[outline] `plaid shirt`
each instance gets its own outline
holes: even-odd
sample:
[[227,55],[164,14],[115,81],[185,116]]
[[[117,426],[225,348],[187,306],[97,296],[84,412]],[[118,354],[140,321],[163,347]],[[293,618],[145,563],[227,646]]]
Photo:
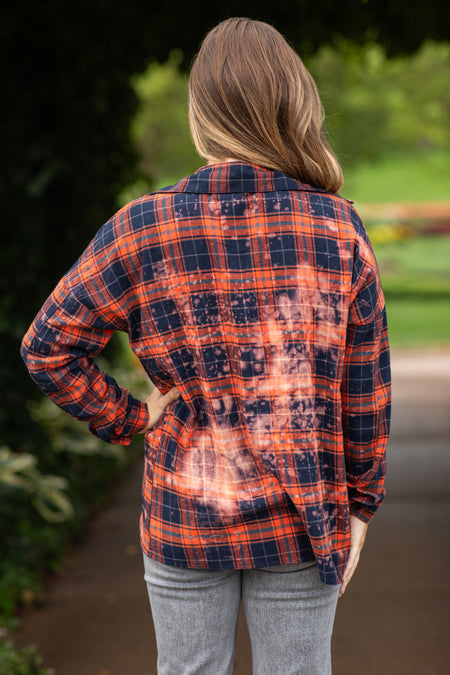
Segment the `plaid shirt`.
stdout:
[[148,423],[147,407],[95,366],[92,357],[101,351],[114,331],[127,331],[132,348],[152,381],[164,393],[176,384],[181,394],[145,438],[146,452],[141,523],[141,542],[146,555],[169,565],[204,568],[252,568],[316,560],[323,583],[340,583],[350,544],[349,512],[368,522],[384,497],[385,450],[389,429],[390,399],[390,366],[384,301],[374,255],[363,225],[347,200],[274,171],[233,161],[204,167],[175,185],[132,202],[115,214],[102,228],[41,309],[23,341],[22,356],[39,387],[72,416],[89,421],[91,431],[107,442],[125,444]]

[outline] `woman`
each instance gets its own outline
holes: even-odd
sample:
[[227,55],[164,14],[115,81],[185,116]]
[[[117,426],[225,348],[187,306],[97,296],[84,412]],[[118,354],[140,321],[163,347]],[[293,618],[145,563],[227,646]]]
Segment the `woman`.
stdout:
[[[252,644],[254,674],[331,673],[330,642],[336,604],[356,568],[368,524],[384,497],[385,448],[389,430],[390,390],[389,356],[384,302],[375,260],[365,229],[349,202],[337,195],[342,182],[342,171],[321,130],[323,114],[316,86],[299,58],[276,30],[264,23],[238,18],[224,21],[207,35],[191,69],[188,114],[195,145],[208,164],[176,185],[129,203],[109,220],[43,306],[24,339],[22,353],[31,374],[43,391],[68,413],[89,422],[91,432],[108,442],[127,444],[135,433],[144,433],[146,449],[141,534],[145,571],[157,639],[159,673],[232,673],[237,613],[242,599]],[[156,387],[145,403],[137,400],[92,362],[115,330],[127,331],[132,348]]]

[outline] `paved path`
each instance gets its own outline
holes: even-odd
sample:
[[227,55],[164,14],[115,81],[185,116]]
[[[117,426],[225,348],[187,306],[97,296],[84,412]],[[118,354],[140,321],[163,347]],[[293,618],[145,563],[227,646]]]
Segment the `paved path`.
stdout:
[[[393,353],[394,406],[387,486],[389,496],[372,523],[359,567],[350,587],[338,606],[333,643],[334,675],[448,675],[450,660],[450,377],[450,355],[448,351]],[[68,562],[64,574],[51,585],[44,606],[25,617],[17,639],[20,644],[35,643],[56,675],[152,675],[156,673],[154,635],[143,582],[137,530],[141,468],[140,464],[114,494],[109,505],[92,524],[86,541]],[[245,624],[241,616],[238,633],[234,675],[251,675],[250,651]]]

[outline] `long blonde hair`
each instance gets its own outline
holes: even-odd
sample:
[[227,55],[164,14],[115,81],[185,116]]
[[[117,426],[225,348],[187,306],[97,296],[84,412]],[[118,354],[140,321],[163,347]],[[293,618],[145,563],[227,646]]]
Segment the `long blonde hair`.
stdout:
[[315,82],[299,57],[277,30],[265,23],[244,18],[232,18],[222,22],[207,34],[192,65],[189,82],[189,119],[192,136],[198,153],[208,161],[219,161],[231,158],[278,170],[298,180],[336,193],[343,185],[343,175],[339,162],[330,147],[322,129],[324,113]]

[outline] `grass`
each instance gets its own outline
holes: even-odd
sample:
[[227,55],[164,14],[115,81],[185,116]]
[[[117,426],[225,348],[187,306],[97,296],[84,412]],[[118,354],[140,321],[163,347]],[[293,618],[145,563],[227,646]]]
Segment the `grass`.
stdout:
[[450,346],[450,300],[444,299],[417,300],[411,299],[391,298],[387,297],[386,301],[388,322],[390,335],[390,345],[396,347],[417,347]]
[[348,169],[345,173],[345,186],[342,194],[358,203],[438,201],[450,200],[450,183],[448,178],[450,174],[450,152],[438,152],[418,154],[407,157],[400,157],[385,159],[381,161],[362,164]]
[[374,244],[374,246],[386,299],[391,344],[396,347],[450,345],[450,236],[418,236],[409,240],[383,244]]

